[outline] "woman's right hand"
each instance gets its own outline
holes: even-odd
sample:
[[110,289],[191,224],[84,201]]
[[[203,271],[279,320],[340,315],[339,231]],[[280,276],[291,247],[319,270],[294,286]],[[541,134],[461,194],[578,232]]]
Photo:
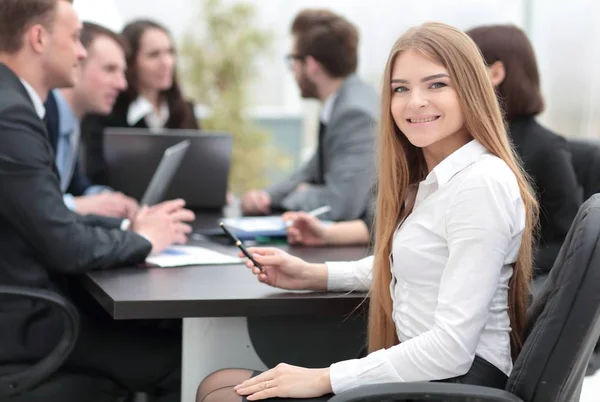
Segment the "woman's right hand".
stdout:
[[[311,264],[297,257],[292,256],[280,249],[267,247],[252,247],[247,249],[251,256],[262,266],[263,271],[256,267],[251,260],[247,259],[246,264],[258,278],[259,281],[271,286],[283,289],[294,290],[299,290],[312,289],[316,290],[325,289],[327,280],[326,267],[324,264]],[[244,254],[240,252],[240,257],[244,257]]]
[[288,242],[291,244],[299,244],[309,246],[322,246],[328,244],[327,233],[327,226],[317,218],[305,212],[300,211],[298,212],[288,212],[282,215],[282,219],[286,222],[292,222],[292,225],[288,229]]

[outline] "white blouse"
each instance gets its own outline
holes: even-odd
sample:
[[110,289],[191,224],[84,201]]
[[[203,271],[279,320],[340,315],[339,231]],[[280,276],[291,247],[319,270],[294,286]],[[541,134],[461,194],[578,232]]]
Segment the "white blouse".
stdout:
[[[393,304],[393,318],[400,344],[372,353],[366,357],[333,364],[330,369],[331,384],[335,394],[362,385],[390,382],[409,382],[447,379],[465,374],[470,368],[476,354],[509,375],[512,367],[509,333],[511,329],[508,314],[508,285],[520,246],[525,223],[525,212],[516,177],[504,162],[491,154],[476,140],[472,140],[438,164],[418,187],[413,211],[400,226],[394,236],[391,259],[392,280],[390,287]],[[359,261],[328,263],[328,289],[333,290],[366,290],[370,288],[373,256]]]
[[161,103],[158,113],[154,108],[151,102],[142,96],[138,96],[130,105],[128,109],[127,121],[130,126],[136,125],[140,120],[144,119],[149,129],[159,129],[164,128],[169,119],[170,115],[168,106],[166,102]]

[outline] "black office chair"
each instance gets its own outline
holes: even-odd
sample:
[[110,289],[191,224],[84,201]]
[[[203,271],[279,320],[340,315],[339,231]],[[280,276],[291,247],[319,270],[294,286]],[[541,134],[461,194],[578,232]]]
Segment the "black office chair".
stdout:
[[0,365],[0,400],[15,402],[55,401],[68,402],[113,402],[128,401],[131,396],[128,392],[110,379],[97,373],[88,373],[80,370],[74,371],[68,371],[62,367],[74,347],[79,331],[79,316],[76,309],[68,300],[56,293],[46,290],[7,286],[0,286],[0,297],[20,297],[44,301],[54,306],[60,310],[64,318],[65,324],[63,335],[54,350],[44,358],[33,365],[19,364],[6,364]]
[[555,264],[540,294],[536,296],[528,311],[527,338],[504,390],[460,384],[442,383],[396,383],[365,386],[336,395],[329,402],[401,401],[405,400],[507,402],[574,402],[579,400],[586,367],[600,333],[600,195],[596,195],[582,205],[575,219]]
[[[600,141],[597,139],[567,139],[567,146],[572,155],[572,164],[576,174],[577,180],[581,187],[584,201],[593,195],[600,192]],[[592,375],[600,369],[600,340],[596,346],[595,350],[588,366],[587,375]],[[546,276],[540,276],[534,281],[533,290],[535,292],[543,287]]]
[[568,148],[572,155],[572,162],[578,181],[583,189],[583,200],[587,199],[600,191],[600,142],[591,140],[569,139],[567,142]]

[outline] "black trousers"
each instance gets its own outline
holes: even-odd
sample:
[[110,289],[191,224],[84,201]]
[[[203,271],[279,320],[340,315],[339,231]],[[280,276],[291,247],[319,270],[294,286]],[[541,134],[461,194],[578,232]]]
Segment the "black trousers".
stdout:
[[81,323],[80,334],[76,345],[65,366],[69,370],[89,372],[108,377],[122,386],[130,393],[143,392],[149,394],[151,402],[180,402],[181,390],[181,361],[182,333],[181,320],[129,320],[121,321],[113,320],[88,294],[71,287],[69,293],[80,313]]
[[[502,371],[490,363],[476,355],[475,359],[470,369],[465,375],[449,379],[441,380],[434,382],[456,383],[482,386],[500,389],[504,389],[508,378]],[[324,402],[329,400],[334,395],[326,395],[321,397],[306,399],[297,399],[275,398],[268,400],[275,402],[281,401],[304,402]],[[253,377],[261,373],[257,371],[253,373]],[[247,398],[243,397],[243,402],[247,402]],[[434,402],[436,400],[428,399],[427,401]]]

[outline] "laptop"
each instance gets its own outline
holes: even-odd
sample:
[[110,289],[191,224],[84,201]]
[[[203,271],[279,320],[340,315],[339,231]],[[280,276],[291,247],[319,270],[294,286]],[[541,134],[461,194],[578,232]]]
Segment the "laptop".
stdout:
[[164,150],[163,156],[158,167],[155,172],[141,200],[141,205],[152,206],[165,200],[164,195],[168,187],[187,152],[190,145],[190,140],[185,140]]
[[148,129],[126,128],[106,128],[104,134],[104,151],[107,168],[109,186],[130,196],[139,201],[143,198],[145,190],[151,180],[152,173],[167,148],[186,140],[190,143],[189,148],[180,165],[177,173],[170,182],[165,192],[163,199],[183,198],[187,208],[198,210],[211,210],[220,211],[226,203],[226,197],[232,154],[232,136],[228,133],[183,129],[165,129],[157,131]]

